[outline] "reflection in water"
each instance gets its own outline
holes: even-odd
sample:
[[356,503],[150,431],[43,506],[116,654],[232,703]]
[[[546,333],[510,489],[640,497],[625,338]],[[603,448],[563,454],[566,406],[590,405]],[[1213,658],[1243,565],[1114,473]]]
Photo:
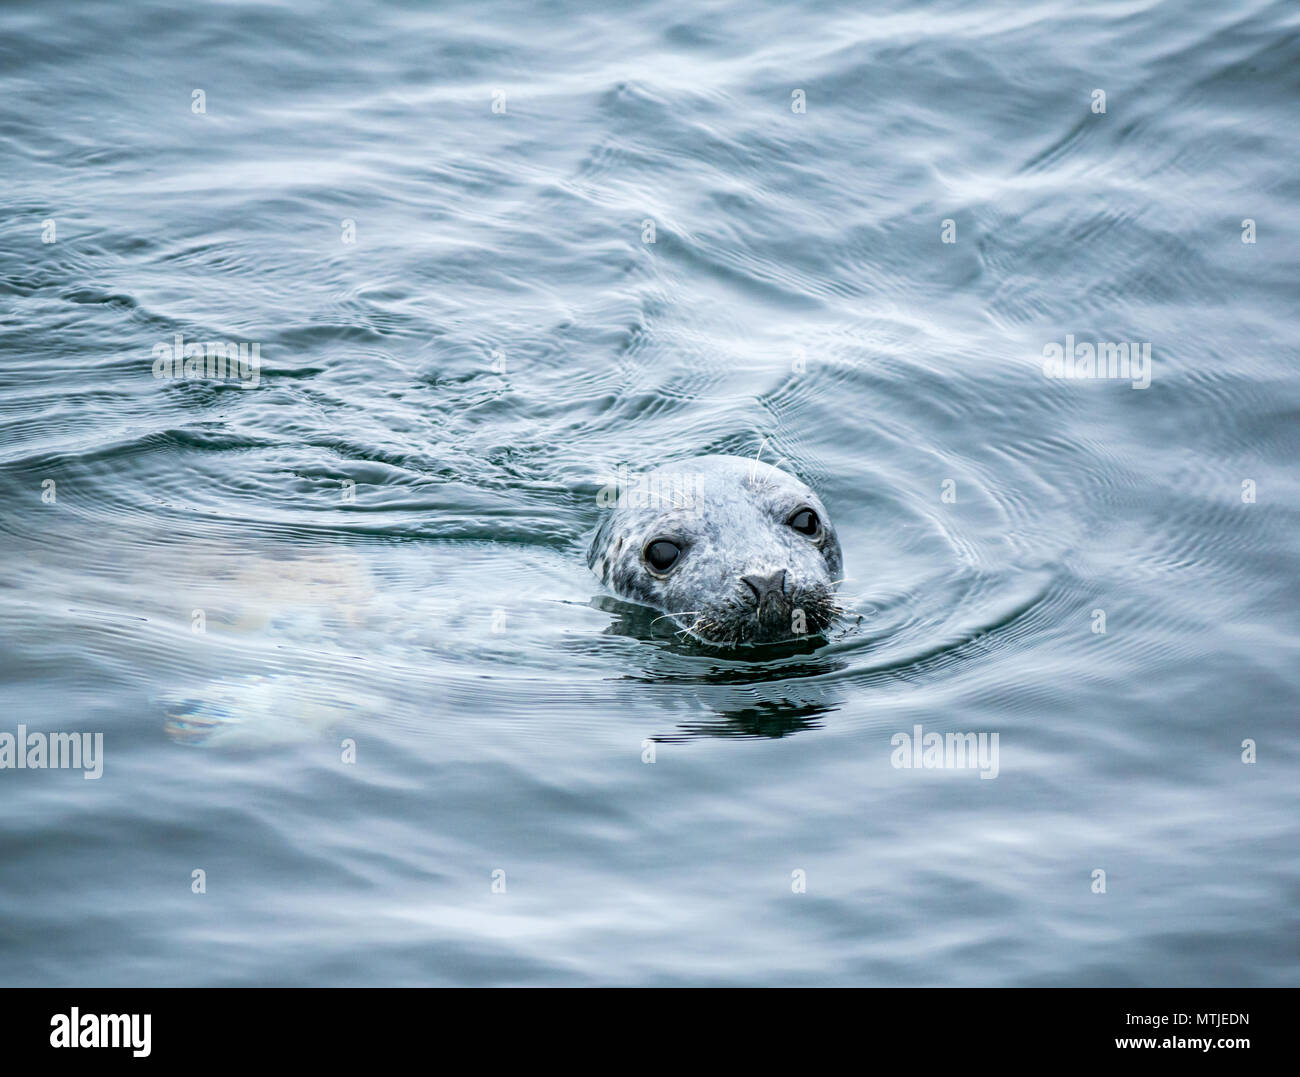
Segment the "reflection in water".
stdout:
[[783,699],[763,701],[747,707],[723,708],[717,709],[718,720],[680,723],[678,733],[653,736],[653,740],[664,743],[683,742],[695,737],[780,738],[821,726],[820,718],[836,709],[839,704],[808,701],[799,702]]
[[688,638],[656,610],[604,595],[594,598],[590,605],[614,616],[604,633],[635,639],[647,644],[644,668],[619,679],[687,692],[713,717],[679,721],[676,732],[651,738],[674,743],[704,736],[778,738],[821,726],[823,718],[842,707],[846,698],[859,698],[886,683],[917,681],[988,661],[1034,634],[1048,635],[1059,617],[1060,590],[1053,596],[1049,574],[1039,571],[1014,575],[994,589],[983,578],[973,577],[950,589],[930,588],[929,603],[915,602],[903,619],[891,622],[885,615],[866,632],[861,616],[832,630],[829,639],[818,636],[774,646],[729,650],[709,646]]
[[820,636],[779,645],[747,648],[740,652],[711,647],[662,626],[671,624],[656,610],[601,595],[591,604],[616,616],[605,632],[655,643],[648,651],[648,667],[624,679],[662,686],[688,685],[702,706],[717,717],[678,722],[677,731],[649,738],[664,743],[682,742],[695,737],[779,738],[819,726],[821,717],[838,708],[818,678],[846,666],[843,659],[824,655],[828,642]]

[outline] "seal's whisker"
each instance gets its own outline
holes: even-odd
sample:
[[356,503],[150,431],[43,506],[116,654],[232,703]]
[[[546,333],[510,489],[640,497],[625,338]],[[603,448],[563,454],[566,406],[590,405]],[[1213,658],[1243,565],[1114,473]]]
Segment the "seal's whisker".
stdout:
[[679,616],[694,615],[698,616],[701,611],[696,610],[694,611],[679,611],[675,613],[667,613],[655,618],[650,622],[652,625],[663,619],[671,618]]
[[749,481],[752,486],[755,482],[757,466],[761,459],[761,455],[768,439],[765,436],[761,441],[757,452],[753,462],[750,468]]
[[704,633],[712,630],[717,627],[717,622],[711,618],[706,618],[701,615],[687,630],[691,636],[709,645],[714,645],[718,642],[708,638]]

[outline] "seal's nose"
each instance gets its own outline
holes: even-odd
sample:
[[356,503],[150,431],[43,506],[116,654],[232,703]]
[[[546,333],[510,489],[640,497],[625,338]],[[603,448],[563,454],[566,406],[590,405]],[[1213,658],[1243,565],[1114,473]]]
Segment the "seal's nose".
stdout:
[[762,606],[765,598],[769,595],[776,597],[783,596],[786,577],[786,570],[780,569],[768,575],[753,574],[742,576],[741,580],[753,591],[757,605]]

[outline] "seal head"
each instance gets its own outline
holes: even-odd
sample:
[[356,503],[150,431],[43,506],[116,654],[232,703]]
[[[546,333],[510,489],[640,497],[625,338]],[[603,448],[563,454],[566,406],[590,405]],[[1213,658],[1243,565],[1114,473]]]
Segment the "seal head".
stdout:
[[833,595],[843,576],[840,544],[823,503],[803,482],[773,467],[735,456],[713,455],[669,465],[602,491],[601,503],[607,511],[589,549],[588,564],[618,596],[663,610],[688,634],[705,643],[724,646],[777,643],[808,638],[824,631],[839,614]]

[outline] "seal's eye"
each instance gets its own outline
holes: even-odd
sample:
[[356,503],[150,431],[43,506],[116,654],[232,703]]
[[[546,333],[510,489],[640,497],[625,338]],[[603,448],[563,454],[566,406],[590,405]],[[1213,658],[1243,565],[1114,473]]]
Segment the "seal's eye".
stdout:
[[821,525],[817,515],[811,508],[803,508],[798,511],[789,519],[788,523],[794,530],[809,536],[816,536],[820,530]]
[[645,560],[654,570],[661,573],[666,572],[675,564],[681,553],[680,547],[670,541],[661,539],[650,543],[644,551]]

